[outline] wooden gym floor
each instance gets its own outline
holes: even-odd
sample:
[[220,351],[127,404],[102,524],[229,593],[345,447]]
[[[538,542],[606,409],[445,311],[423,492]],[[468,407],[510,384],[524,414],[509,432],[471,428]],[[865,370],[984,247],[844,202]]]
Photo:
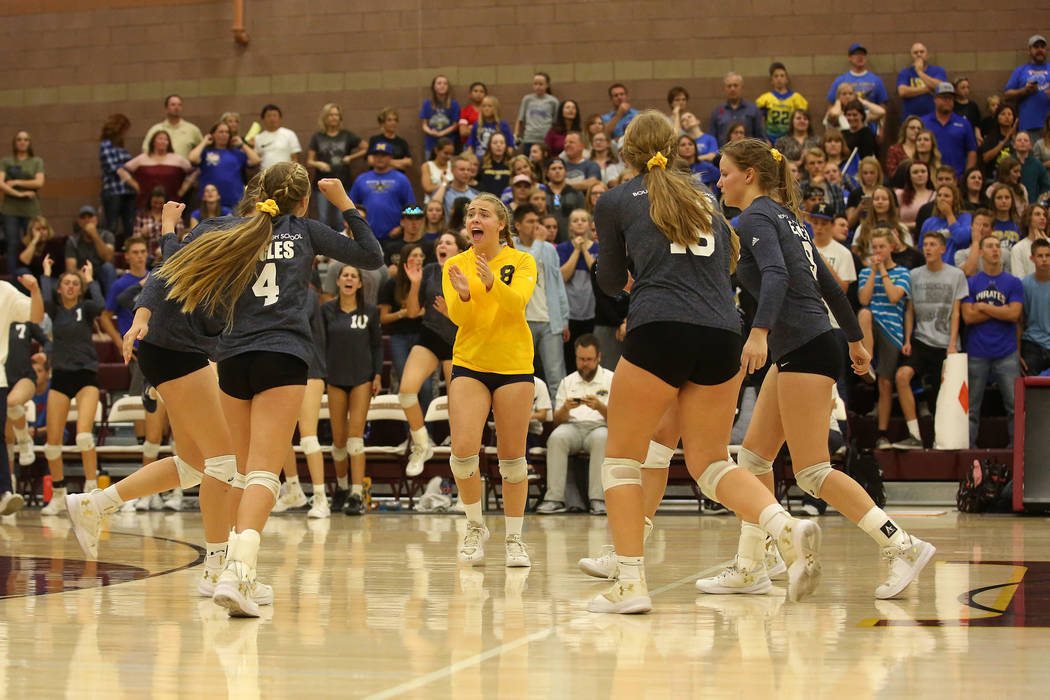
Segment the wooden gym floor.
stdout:
[[45,518],[32,509],[0,520],[0,697],[206,698],[305,697],[547,698],[679,698],[956,697],[1041,696],[1050,684],[1050,527],[1044,517],[962,516],[949,509],[896,509],[900,525],[937,545],[937,555],[907,599],[879,602],[871,594],[883,571],[876,545],[839,516],[823,516],[825,579],[814,598],[798,605],[784,601],[783,591],[753,598],[697,595],[692,582],[733,556],[737,525],[729,516],[659,515],[646,557],[654,611],[645,616],[592,615],[584,603],[606,585],[579,572],[575,561],[606,543],[605,519],[572,515],[527,517],[525,535],[535,565],[529,570],[503,568],[501,518],[487,517],[493,535],[484,567],[458,568],[454,558],[463,517],[383,514],[308,522],[303,512],[272,517],[264,533],[259,575],[276,589],[276,603],[258,620],[229,619],[224,611],[196,595],[202,533],[198,513],[148,513],[114,517],[101,547],[99,563],[85,563],[65,517]]

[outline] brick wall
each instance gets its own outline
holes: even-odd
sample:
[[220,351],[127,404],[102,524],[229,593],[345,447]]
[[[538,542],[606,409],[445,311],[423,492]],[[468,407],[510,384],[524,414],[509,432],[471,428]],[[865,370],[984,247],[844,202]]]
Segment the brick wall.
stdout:
[[831,14],[826,3],[809,0],[747,0],[694,3],[648,0],[567,3],[542,0],[383,0],[374,4],[356,0],[246,0],[247,48],[232,41],[232,3],[226,0],[41,0],[24,7],[0,6],[0,60],[7,69],[0,87],[0,150],[21,127],[31,130],[37,153],[47,160],[47,185],[42,194],[45,213],[65,232],[78,205],[98,200],[97,140],[102,122],[111,112],[122,111],[133,121],[128,143],[133,153],[147,127],[163,118],[162,99],[170,91],[184,95],[185,117],[205,129],[225,110],[241,111],[244,129],[265,102],[276,102],[306,147],[322,104],[333,101],[343,105],[347,126],[363,137],[376,132],[375,111],[390,103],[401,110],[402,131],[420,162],[423,142],[416,115],[434,74],[448,74],[463,104],[468,82],[482,79],[501,100],[509,122],[536,69],[550,73],[557,96],[577,99],[584,115],[609,109],[605,89],[612,80],[628,83],[633,106],[666,109],[665,94],[671,85],[683,84],[692,94],[690,106],[705,124],[711,109],[721,98],[721,76],[730,69],[743,73],[749,100],[767,89],[766,68],[773,58],[786,62],[795,88],[819,106],[833,76],[846,70],[846,46],[856,40],[870,48],[870,68],[882,75],[892,94],[897,71],[907,65],[910,43],[922,39],[930,49],[933,62],[946,67],[951,77],[970,76],[978,99],[1003,87],[1011,69],[1025,61],[1024,41],[1032,32],[1050,33],[1050,5],[1032,0],[889,0],[852,2],[848,12]]

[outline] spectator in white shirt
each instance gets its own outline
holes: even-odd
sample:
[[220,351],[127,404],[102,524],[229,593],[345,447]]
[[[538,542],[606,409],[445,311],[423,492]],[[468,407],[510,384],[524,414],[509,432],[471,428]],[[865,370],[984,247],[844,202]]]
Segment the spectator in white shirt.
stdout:
[[260,169],[264,170],[277,163],[290,161],[299,162],[302,149],[297,135],[291,130],[282,126],[283,115],[278,106],[272,104],[268,104],[261,109],[261,118],[264,129],[257,134],[251,144],[261,158]]

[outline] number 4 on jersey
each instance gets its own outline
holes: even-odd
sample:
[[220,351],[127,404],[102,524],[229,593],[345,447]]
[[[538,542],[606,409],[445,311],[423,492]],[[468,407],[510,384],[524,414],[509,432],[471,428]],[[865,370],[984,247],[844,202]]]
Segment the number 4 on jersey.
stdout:
[[267,306],[272,305],[278,301],[280,290],[276,282],[276,266],[274,262],[270,262],[265,264],[252,288],[252,292],[258,297],[264,298],[263,306]]

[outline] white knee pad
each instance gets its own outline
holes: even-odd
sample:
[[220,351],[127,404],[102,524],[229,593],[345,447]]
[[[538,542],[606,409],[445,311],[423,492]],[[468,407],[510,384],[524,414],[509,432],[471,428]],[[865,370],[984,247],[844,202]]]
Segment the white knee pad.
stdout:
[[234,488],[241,489],[242,490],[246,488],[247,482],[247,475],[238,472],[233,475],[233,479],[231,482],[231,486]]
[[398,393],[398,401],[402,408],[406,409],[418,404],[418,394]]
[[332,451],[332,457],[334,461],[342,461],[347,459],[348,455],[347,449],[344,447],[333,446]]
[[25,414],[24,405],[20,404],[15,406],[9,406],[7,412],[7,417],[13,421],[16,421],[22,418]]
[[650,441],[648,451],[644,462],[642,463],[641,468],[646,469],[669,469],[670,462],[674,455],[675,449],[664,445],[655,441]]
[[263,470],[253,470],[247,474],[246,482],[246,486],[258,485],[266,488],[273,494],[274,503],[276,502],[280,489],[280,481],[278,476],[271,472]]
[[741,447],[737,456],[737,462],[739,466],[746,469],[756,476],[762,475],[772,471],[772,461],[766,460],[746,448]]
[[93,450],[96,446],[95,440],[93,434],[89,432],[84,432],[82,433],[77,433],[75,440],[76,447],[78,451],[83,452]]
[[346,451],[351,456],[355,456],[364,454],[365,450],[364,442],[363,438],[354,437],[348,439],[346,445]]
[[451,470],[456,478],[463,480],[471,478],[478,470],[479,458],[476,454],[469,457],[458,457],[452,454],[449,459]]
[[803,491],[816,498],[819,498],[821,488],[824,481],[833,470],[829,462],[822,462],[798,471],[795,475],[796,483]]
[[509,483],[519,483],[527,478],[527,462],[524,456],[511,459],[499,459],[499,470],[502,478]]
[[302,449],[304,454],[308,455],[317,453],[321,451],[321,444],[316,436],[300,437],[300,446]]
[[156,443],[153,443],[148,441],[144,441],[142,448],[144,458],[151,461],[155,461],[159,455],[160,445]]
[[637,460],[618,458],[606,458],[602,464],[602,479],[603,489],[607,491],[618,486],[633,485],[641,486],[641,465]]
[[51,461],[60,459],[62,455],[62,449],[60,445],[56,445],[46,444],[44,448],[44,453],[45,459]]
[[728,460],[722,460],[709,465],[697,480],[697,482],[703,494],[713,500],[718,500],[716,495],[717,485],[726,474],[739,467],[735,462]]
[[204,463],[204,474],[213,478],[225,484],[232,484],[238,475],[237,471],[235,455],[224,455],[216,457],[207,458]]
[[203,478],[203,474],[183,460],[178,455],[174,455],[174,461],[178,471],[180,482],[180,488],[185,489],[191,488],[200,484]]

